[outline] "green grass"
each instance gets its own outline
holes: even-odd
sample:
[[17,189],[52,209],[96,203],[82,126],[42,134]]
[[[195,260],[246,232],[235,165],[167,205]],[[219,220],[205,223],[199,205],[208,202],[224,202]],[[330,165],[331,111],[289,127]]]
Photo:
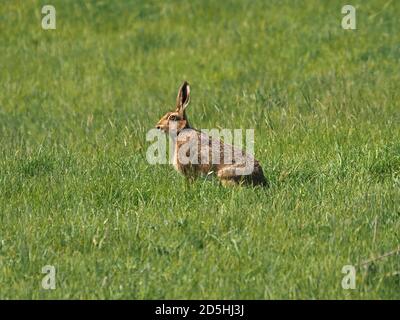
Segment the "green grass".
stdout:
[[[57,30],[41,30],[41,7],[49,1],[2,0],[0,11],[0,298],[79,298],[152,299],[156,298],[327,299],[400,299],[400,255],[395,255],[373,262],[368,269],[358,266],[362,261],[379,256],[398,247],[400,236],[400,67],[399,1],[352,1],[357,10],[357,30],[342,30],[341,25],[343,1],[173,1],[51,1],[57,11]],[[182,177],[167,165],[150,165],[146,160],[146,133],[174,103],[178,87],[185,78],[192,84],[192,102],[188,109],[191,123],[199,128],[255,128],[255,153],[271,183],[270,189],[224,188],[215,181],[198,180],[187,189]],[[57,290],[41,290],[41,268],[53,264],[57,271]],[[349,264],[357,268],[356,290],[342,290],[342,267]]]

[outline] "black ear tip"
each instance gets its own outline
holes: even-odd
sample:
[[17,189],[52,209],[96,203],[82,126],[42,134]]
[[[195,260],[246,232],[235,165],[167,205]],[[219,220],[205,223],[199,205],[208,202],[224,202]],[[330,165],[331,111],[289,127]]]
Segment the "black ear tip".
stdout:
[[189,86],[188,80],[187,82],[186,80],[184,81],[182,86],[187,87],[185,86]]

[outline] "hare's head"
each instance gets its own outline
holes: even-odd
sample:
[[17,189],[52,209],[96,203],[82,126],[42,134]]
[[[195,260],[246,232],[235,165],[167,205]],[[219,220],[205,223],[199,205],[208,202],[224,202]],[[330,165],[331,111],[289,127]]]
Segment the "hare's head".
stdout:
[[156,125],[156,128],[165,132],[165,133],[169,133],[171,129],[172,130],[176,130],[178,132],[185,128],[189,128],[189,124],[185,112],[185,110],[190,100],[190,88],[189,84],[186,80],[181,86],[178,92],[177,100],[176,104],[176,108],[173,112],[168,112],[160,119]]

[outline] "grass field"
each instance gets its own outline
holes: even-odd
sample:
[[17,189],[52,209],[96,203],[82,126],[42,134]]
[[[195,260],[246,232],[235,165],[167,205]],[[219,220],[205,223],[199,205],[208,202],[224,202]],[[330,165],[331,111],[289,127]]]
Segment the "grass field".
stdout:
[[[55,299],[119,298],[140,299],[171,298],[276,299],[400,299],[400,255],[393,254],[362,267],[362,261],[376,258],[399,247],[400,229],[400,1],[351,1],[357,9],[357,30],[344,30],[341,26],[343,1],[233,1],[59,1],[1,0],[0,10],[0,298]],[[146,132],[174,105],[177,89],[184,79],[191,83],[192,101],[187,111],[193,126],[200,128],[255,128],[255,152],[271,184],[270,189],[224,188],[215,181],[198,180],[188,188],[183,178],[168,165],[150,165],[146,160]],[[57,30],[41,30],[41,7],[46,4],[53,4],[57,11]],[[56,290],[41,289],[42,269],[46,264],[56,267]],[[356,289],[344,290],[341,285],[343,265],[354,265],[356,269]]]

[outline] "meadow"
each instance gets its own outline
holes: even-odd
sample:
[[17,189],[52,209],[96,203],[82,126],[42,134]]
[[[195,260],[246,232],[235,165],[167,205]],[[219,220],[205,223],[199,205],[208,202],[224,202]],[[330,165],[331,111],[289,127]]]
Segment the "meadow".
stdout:
[[[351,1],[356,10],[357,30],[344,30],[341,25],[343,1],[291,0],[157,1],[1,0],[0,10],[0,299],[400,299],[400,254],[382,256],[400,246],[400,1]],[[253,128],[255,132],[255,154],[270,182],[270,188],[223,187],[215,180],[198,179],[191,186],[169,165],[150,165],[146,159],[146,134],[166,111],[174,106],[177,89],[184,79],[190,82],[192,99],[187,111],[192,125],[199,128]],[[42,30],[41,7],[51,3],[56,9],[56,30]],[[56,267],[56,290],[44,290],[41,286],[45,264]],[[356,269],[356,289],[342,289],[342,267],[350,264]]]

